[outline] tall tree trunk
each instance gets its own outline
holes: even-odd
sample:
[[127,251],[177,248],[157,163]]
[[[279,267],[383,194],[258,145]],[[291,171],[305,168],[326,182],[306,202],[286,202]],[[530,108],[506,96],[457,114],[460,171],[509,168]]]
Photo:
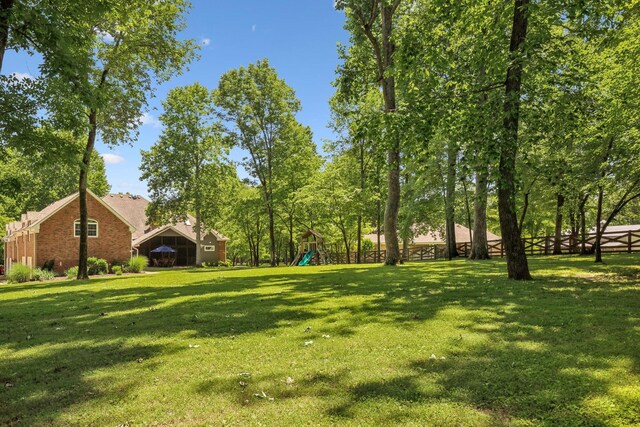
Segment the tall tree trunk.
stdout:
[[293,236],[293,232],[294,228],[293,223],[293,215],[289,215],[289,222],[288,226],[289,230],[289,263],[292,262],[296,255],[296,248]]
[[377,222],[376,226],[377,240],[377,244],[376,261],[379,262],[381,261],[381,203],[379,198],[376,203],[377,209],[377,216],[376,220]]
[[585,194],[580,203],[579,208],[580,223],[581,235],[581,244],[580,255],[587,255],[586,242],[587,236],[586,223],[585,206],[589,196],[588,194]]
[[[397,130],[395,117],[396,111],[396,96],[395,79],[390,73],[394,66],[395,44],[392,39],[393,17],[402,0],[390,2],[386,0],[372,0],[372,10],[365,13],[356,3],[351,6],[361,26],[362,30],[369,41],[374,52],[377,70],[376,82],[380,84],[382,91],[384,103],[384,111],[390,125],[387,133],[392,136],[388,144],[387,155],[387,184],[388,190],[384,216],[384,230],[386,250],[385,265],[396,265],[400,258],[398,235],[398,219],[400,200],[400,136]],[[381,18],[380,27],[380,38],[373,28],[378,16]]]
[[476,172],[474,208],[474,228],[472,245],[470,257],[471,260],[481,260],[490,258],[488,249],[487,232],[487,190],[488,170],[486,165],[481,165]]
[[[364,142],[360,141],[359,148],[359,157],[360,179],[360,193],[363,197],[366,184],[366,175],[364,157],[365,150],[364,149]],[[357,246],[356,263],[359,264],[362,262],[362,223],[363,219],[362,210],[361,206],[358,217],[357,236]]]
[[562,210],[565,200],[564,196],[558,192],[557,197],[556,215],[555,226],[555,230],[554,243],[553,254],[556,255],[562,254],[562,234],[563,218],[563,214]]
[[408,244],[408,240],[406,237],[402,242],[402,261],[408,261],[409,249]]
[[84,280],[88,279],[88,265],[87,261],[88,255],[88,204],[87,199],[88,177],[90,165],[91,155],[94,149],[97,130],[97,114],[96,110],[91,110],[89,114],[89,132],[85,149],[83,154],[82,163],[79,176],[79,198],[80,220],[79,257],[77,279]]
[[602,235],[602,223],[601,225],[602,218],[603,202],[604,190],[601,184],[598,188],[597,214],[596,217],[596,235],[594,247],[595,253],[595,263],[602,263],[601,237]]
[[447,143],[447,170],[445,202],[446,240],[446,256],[448,260],[458,257],[457,245],[455,232],[456,230],[455,213],[456,193],[455,189],[456,185],[456,169],[458,150],[457,145],[450,142]]
[[503,122],[504,134],[500,149],[498,192],[498,203],[502,237],[506,256],[508,277],[517,280],[531,280],[523,241],[521,237],[516,212],[515,199],[516,195],[515,178],[521,91],[523,68],[521,54],[527,31],[528,21],[527,16],[529,0],[515,0],[512,30],[510,45],[510,62],[507,72]]
[[[196,239],[196,264],[197,268],[202,266],[202,245],[201,230],[202,226],[201,219],[201,206],[200,183],[200,161],[196,158],[195,169],[195,217],[196,221],[195,225]],[[221,261],[227,261],[225,260],[218,260]]]
[[0,0],[0,73],[2,69],[3,60],[6,47],[8,43],[10,22],[11,14],[14,2],[14,0]]
[[346,229],[344,227],[340,227],[343,239],[343,242],[345,246],[346,256],[346,260],[347,264],[351,264],[350,246],[348,241]]
[[270,264],[273,268],[277,264],[276,259],[276,246],[275,233],[274,216],[274,212],[271,198],[270,196],[267,208],[268,210],[269,228],[270,250]]

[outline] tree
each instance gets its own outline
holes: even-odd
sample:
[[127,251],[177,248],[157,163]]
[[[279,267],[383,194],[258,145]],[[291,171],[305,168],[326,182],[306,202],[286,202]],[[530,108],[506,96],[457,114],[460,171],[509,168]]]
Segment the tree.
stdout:
[[531,280],[523,241],[521,237],[517,219],[515,199],[516,195],[516,186],[515,179],[521,90],[523,75],[523,60],[524,44],[528,26],[529,0],[515,0],[510,47],[510,63],[507,70],[504,111],[504,133],[500,145],[500,153],[498,191],[498,202],[502,240],[505,251],[509,278],[517,280]]
[[376,72],[375,82],[379,82],[383,95],[386,118],[387,152],[387,199],[384,217],[384,229],[386,249],[385,265],[395,265],[401,260],[398,239],[398,218],[400,207],[400,170],[401,166],[400,149],[400,137],[396,115],[397,111],[396,88],[395,78],[393,72],[396,46],[393,38],[394,18],[402,0],[369,0],[364,2],[357,0],[341,0],[336,2],[337,7],[346,11],[348,22],[347,27],[354,35],[353,40],[355,44],[368,42],[375,58]]
[[[196,266],[202,266],[202,244],[203,222],[211,227],[222,202],[220,189],[225,178],[226,166],[222,133],[222,125],[217,121],[214,112],[211,94],[208,89],[198,83],[191,85],[172,89],[163,103],[164,111],[160,118],[164,128],[159,140],[149,151],[142,151],[141,178],[147,180],[151,201],[148,210],[149,217],[153,223],[175,222],[185,220],[188,212],[195,212],[196,254]],[[210,212],[210,217],[203,221],[204,212]]]
[[278,77],[276,72],[266,59],[253,64],[226,72],[220,79],[218,88],[214,92],[215,103],[221,109],[223,117],[230,125],[226,131],[233,142],[248,152],[249,157],[244,160],[243,165],[259,185],[268,217],[271,265],[277,265],[276,248],[275,207],[276,180],[275,171],[279,171],[289,155],[291,145],[296,143],[297,133],[295,129],[299,125],[293,115],[300,110],[300,103],[291,87]]
[[66,112],[68,116],[85,118],[86,141],[78,183],[80,212],[79,279],[87,279],[87,230],[88,226],[87,201],[87,176],[96,139],[99,135],[104,143],[110,145],[133,141],[143,110],[154,90],[153,83],[165,81],[172,75],[181,71],[183,66],[193,58],[196,45],[193,40],[179,41],[176,34],[185,27],[184,17],[188,4],[186,0],[175,0],[151,3],[143,0],[130,0],[102,14],[97,14],[83,24],[88,42],[73,46],[72,58],[83,58],[81,64],[87,67],[69,68],[58,62],[45,63],[42,72],[47,78],[55,80],[55,88],[61,97],[72,101],[76,106],[75,110]]

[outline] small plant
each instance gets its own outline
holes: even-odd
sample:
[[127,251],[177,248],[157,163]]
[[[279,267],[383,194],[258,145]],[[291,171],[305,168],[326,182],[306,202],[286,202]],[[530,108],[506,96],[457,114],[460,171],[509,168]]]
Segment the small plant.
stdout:
[[32,274],[32,269],[26,265],[19,263],[15,263],[12,267],[7,277],[8,283],[23,283],[31,280]]
[[135,256],[130,259],[128,265],[128,272],[135,273],[139,273],[143,272],[148,265],[148,258],[144,256]]
[[222,261],[221,260],[220,265],[223,266],[228,267],[228,268],[233,266],[233,262],[232,261],[227,259],[228,260]]
[[37,268],[35,268],[32,272],[32,279],[38,281],[47,281],[51,280],[55,277],[55,273],[51,271],[43,269]]
[[112,270],[114,274],[118,276],[123,274],[123,270],[122,266],[118,265],[114,265],[113,267],[112,265]]
[[70,279],[74,279],[77,277],[78,273],[78,266],[73,266],[75,267],[71,267],[65,271],[65,275]]
[[93,257],[89,257],[87,260],[87,267],[89,275],[94,275],[107,274],[108,270],[108,264],[106,260],[101,258]]

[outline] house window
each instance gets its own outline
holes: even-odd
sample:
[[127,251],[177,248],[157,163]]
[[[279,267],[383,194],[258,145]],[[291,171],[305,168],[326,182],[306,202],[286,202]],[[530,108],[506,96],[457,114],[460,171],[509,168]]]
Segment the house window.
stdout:
[[204,251],[209,252],[215,251],[215,246],[211,245],[205,245],[204,247]]
[[[98,237],[98,222],[94,220],[89,219],[88,222],[88,237]],[[74,237],[80,237],[81,232],[80,221],[81,220],[76,220],[74,223]]]

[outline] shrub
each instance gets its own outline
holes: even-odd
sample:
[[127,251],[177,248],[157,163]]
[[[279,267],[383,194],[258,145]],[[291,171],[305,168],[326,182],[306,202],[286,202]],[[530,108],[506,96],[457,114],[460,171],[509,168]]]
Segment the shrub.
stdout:
[[231,267],[233,266],[233,262],[232,261],[227,259],[227,260],[219,262],[219,265],[227,267]]
[[71,267],[65,271],[65,275],[70,279],[74,279],[77,277],[78,273],[78,266],[73,266],[75,267]]
[[33,280],[40,281],[47,281],[51,280],[55,277],[55,273],[51,271],[43,269],[37,268],[35,268],[32,273],[32,276]]
[[119,275],[118,276],[123,274],[123,270],[122,266],[118,265],[114,265],[113,267],[112,265],[112,270],[115,275]]
[[135,273],[139,273],[144,271],[144,270],[148,265],[148,258],[144,256],[135,256],[130,259],[128,265],[128,272]]
[[12,267],[7,277],[8,283],[23,283],[31,280],[32,274],[32,269],[26,265],[19,263],[15,263]]
[[107,274],[108,270],[108,264],[106,260],[101,258],[93,257],[89,257],[87,260],[88,275],[92,275]]

